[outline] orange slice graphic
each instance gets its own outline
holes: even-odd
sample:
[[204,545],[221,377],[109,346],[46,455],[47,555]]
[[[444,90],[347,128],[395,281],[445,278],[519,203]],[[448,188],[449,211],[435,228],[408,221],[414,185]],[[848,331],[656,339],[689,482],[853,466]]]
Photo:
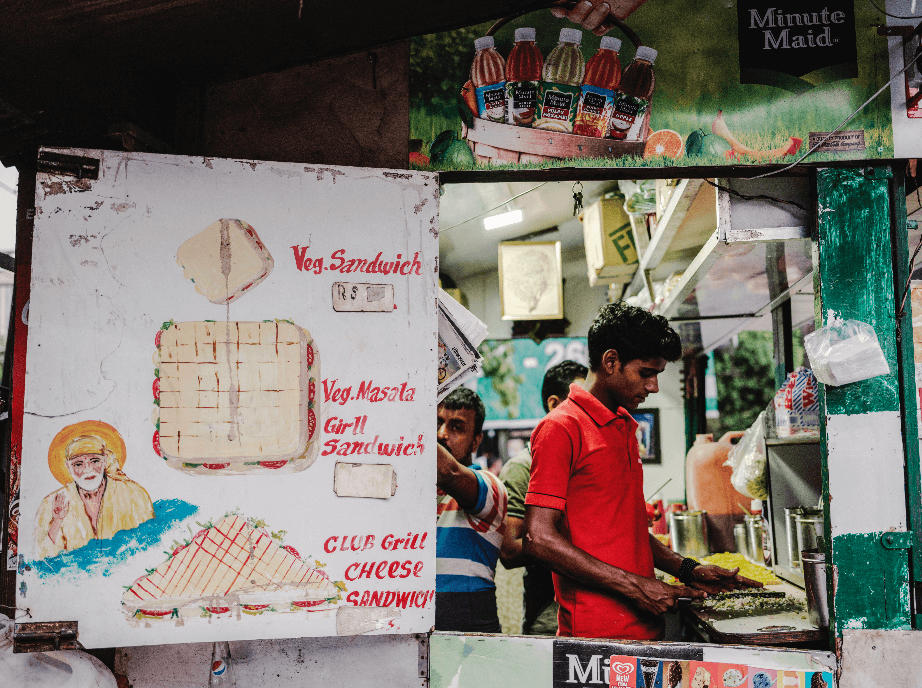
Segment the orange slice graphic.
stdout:
[[652,133],[648,138],[645,146],[643,158],[662,155],[671,158],[676,158],[681,157],[684,151],[682,137],[676,132],[671,130],[663,129]]

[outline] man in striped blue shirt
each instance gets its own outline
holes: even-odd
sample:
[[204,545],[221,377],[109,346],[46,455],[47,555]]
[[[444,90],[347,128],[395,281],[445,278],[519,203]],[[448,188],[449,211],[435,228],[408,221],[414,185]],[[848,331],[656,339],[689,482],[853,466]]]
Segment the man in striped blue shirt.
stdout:
[[498,477],[472,464],[473,455],[481,443],[485,408],[479,396],[472,390],[462,387],[453,391],[438,407],[436,611],[435,628],[444,631],[500,633],[501,629],[497,614],[494,575],[502,542],[507,500],[506,490]]

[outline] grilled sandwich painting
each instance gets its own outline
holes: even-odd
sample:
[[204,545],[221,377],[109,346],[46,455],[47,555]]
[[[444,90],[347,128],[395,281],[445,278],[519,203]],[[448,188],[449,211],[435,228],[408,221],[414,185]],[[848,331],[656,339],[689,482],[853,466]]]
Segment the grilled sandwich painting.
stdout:
[[165,322],[155,337],[154,424],[153,448],[173,468],[192,474],[237,474],[273,471],[291,472],[306,469],[316,458],[317,411],[315,402],[319,380],[319,358],[311,334],[290,321],[241,322],[229,321]]
[[[17,314],[17,338],[25,336],[14,358],[26,372],[16,456],[22,458],[16,602],[36,622],[78,621],[80,643],[86,648],[367,633],[425,633],[434,624],[435,535],[431,510],[435,465],[422,451],[434,445],[437,353],[438,182],[431,174],[104,151],[77,151],[96,163],[99,175],[73,187],[60,184],[58,172],[38,172],[28,309]],[[336,294],[351,283],[370,284],[387,296],[386,318],[375,304],[342,309]],[[404,533],[413,546],[390,546]],[[423,603],[404,604],[414,592]],[[343,447],[355,448],[345,465]]]
[[239,618],[269,614],[313,612],[329,609],[341,600],[340,592],[346,590],[343,582],[331,582],[318,560],[312,567],[291,545],[282,545],[282,533],[272,533],[264,524],[236,513],[229,513],[215,523],[208,523],[188,541],[173,543],[174,548],[167,560],[129,586],[122,597],[123,611],[133,623],[191,618]]

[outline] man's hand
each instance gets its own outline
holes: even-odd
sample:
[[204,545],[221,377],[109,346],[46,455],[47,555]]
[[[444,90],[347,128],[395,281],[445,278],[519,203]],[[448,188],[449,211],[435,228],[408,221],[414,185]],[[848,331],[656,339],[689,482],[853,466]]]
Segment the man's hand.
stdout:
[[691,573],[691,580],[689,587],[712,594],[750,588],[761,588],[764,584],[739,575],[739,567],[730,570],[711,565],[701,565],[694,568]]
[[659,615],[675,609],[679,598],[703,598],[707,597],[706,591],[693,589],[683,586],[673,586],[653,578],[639,578],[637,593],[630,595],[631,600],[640,608],[653,614]]
[[454,497],[460,506],[464,509],[470,509],[476,505],[479,494],[479,481],[471,468],[462,465],[442,445],[437,443],[437,486],[444,492]]
[[575,0],[560,0],[560,7],[554,7],[551,11],[556,18],[564,18],[599,36],[603,35],[615,27],[615,23],[609,20],[609,15],[613,15],[622,21],[647,0]]

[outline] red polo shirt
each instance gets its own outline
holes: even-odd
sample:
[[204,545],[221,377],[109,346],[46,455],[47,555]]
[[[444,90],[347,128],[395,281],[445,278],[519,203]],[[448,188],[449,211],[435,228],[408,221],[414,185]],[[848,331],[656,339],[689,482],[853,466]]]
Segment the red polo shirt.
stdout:
[[[622,407],[614,414],[596,398],[575,383],[570,386],[569,397],[540,422],[531,436],[532,472],[525,504],[562,510],[561,532],[572,544],[603,562],[632,573],[647,577],[654,577],[653,558],[648,536],[646,511],[643,495],[643,476],[636,433],[637,423]],[[566,636],[647,640],[660,638],[663,630],[663,619],[642,611],[623,597],[588,588],[564,576],[553,573],[555,592],[560,607],[558,635]]]

